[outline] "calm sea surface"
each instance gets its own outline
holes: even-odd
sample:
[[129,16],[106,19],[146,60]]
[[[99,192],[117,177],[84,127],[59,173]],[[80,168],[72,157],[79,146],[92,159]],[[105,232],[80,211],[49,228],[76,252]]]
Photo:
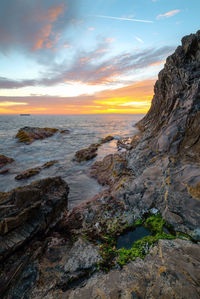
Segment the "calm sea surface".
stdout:
[[[105,115],[50,115],[46,116],[42,115],[22,116],[0,116],[0,153],[15,159],[15,162],[9,165],[10,171],[8,174],[0,175],[0,191],[7,191],[13,188],[31,183],[32,181],[51,176],[60,176],[68,183],[70,188],[69,205],[70,208],[85,200],[89,199],[103,189],[95,180],[88,177],[88,172],[89,166],[97,160],[101,160],[106,155],[117,151],[116,143],[119,138],[135,135],[136,129],[134,126],[137,121],[141,119],[144,115],[129,115],[107,114]],[[29,145],[19,144],[15,138],[17,130],[25,126],[49,127],[61,129],[69,129],[71,134],[56,134],[52,137],[40,141],[36,141]],[[97,142],[102,138],[108,135],[113,135],[115,139],[99,148],[97,157],[91,161],[87,162],[78,163],[73,160],[75,152],[92,144]],[[18,173],[24,170],[41,165],[50,160],[58,160],[58,163],[47,169],[42,170],[41,173],[27,180],[16,181],[14,178]]]

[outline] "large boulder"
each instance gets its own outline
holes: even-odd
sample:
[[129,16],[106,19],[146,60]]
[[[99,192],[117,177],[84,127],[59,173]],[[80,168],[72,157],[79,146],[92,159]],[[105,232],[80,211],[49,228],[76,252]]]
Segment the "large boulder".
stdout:
[[45,127],[46,128],[32,127],[24,127],[20,129],[16,135],[16,137],[18,140],[20,142],[28,144],[31,144],[33,141],[38,140],[44,139],[52,136],[59,131],[59,130],[55,128],[51,128]]

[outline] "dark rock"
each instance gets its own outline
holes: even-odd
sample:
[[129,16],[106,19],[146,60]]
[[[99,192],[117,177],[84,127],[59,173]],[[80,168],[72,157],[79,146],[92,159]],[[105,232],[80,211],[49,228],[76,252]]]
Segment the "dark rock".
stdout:
[[69,190],[67,185],[61,178],[57,177],[58,178],[49,178],[35,182],[30,185],[18,188],[6,193],[0,193],[0,259],[10,254],[19,247],[32,238],[38,233],[48,231],[50,227],[54,226],[60,219],[64,211],[67,207],[67,198]]
[[87,161],[92,159],[96,157],[97,155],[97,151],[99,147],[105,143],[109,142],[114,139],[114,137],[109,135],[109,136],[106,137],[101,139],[99,143],[93,144],[92,143],[89,147],[80,150],[75,153],[75,160],[78,162]]
[[0,168],[1,168],[8,164],[13,162],[15,160],[4,155],[0,155]]
[[53,160],[49,161],[42,165],[41,168],[46,169],[44,168],[48,168],[52,166],[58,162],[57,160]]
[[63,134],[69,134],[70,132],[70,130],[66,129],[60,130],[60,133]]
[[78,162],[87,161],[92,159],[97,156],[97,152],[99,145],[97,144],[93,144],[91,145],[87,148],[80,150],[75,153],[75,160]]
[[48,162],[47,162],[41,166],[29,169],[24,171],[20,173],[16,176],[15,177],[16,181],[17,180],[27,179],[40,173],[42,169],[45,169],[50,167],[56,163],[57,163],[57,160],[52,160]]
[[37,168],[32,168],[22,172],[16,176],[15,177],[16,181],[17,180],[27,179],[38,174],[39,172],[40,174],[41,168],[42,167],[35,167]]
[[64,267],[65,272],[69,272],[73,273],[84,270],[89,269],[93,267],[101,260],[101,256],[99,255],[98,248],[87,241],[81,240],[83,239],[78,239],[75,243],[71,249],[67,258],[67,260]]
[[33,141],[38,140],[44,139],[53,136],[57,131],[58,133],[58,129],[54,128],[50,128],[44,127],[46,128],[32,127],[24,127],[19,130],[16,136],[19,142],[25,143],[27,144],[31,144]]
[[5,168],[7,169],[0,170],[0,175],[2,175],[7,173],[11,170],[9,168]]
[[100,140],[100,144],[103,144],[111,141],[115,138],[113,136],[109,135],[107,137],[103,138]]

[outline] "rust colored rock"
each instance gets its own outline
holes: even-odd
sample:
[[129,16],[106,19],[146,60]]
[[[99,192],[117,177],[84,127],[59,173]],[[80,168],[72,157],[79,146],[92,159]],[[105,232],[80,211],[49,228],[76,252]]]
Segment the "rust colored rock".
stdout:
[[1,168],[8,164],[13,162],[15,160],[4,155],[0,155],[0,168]]

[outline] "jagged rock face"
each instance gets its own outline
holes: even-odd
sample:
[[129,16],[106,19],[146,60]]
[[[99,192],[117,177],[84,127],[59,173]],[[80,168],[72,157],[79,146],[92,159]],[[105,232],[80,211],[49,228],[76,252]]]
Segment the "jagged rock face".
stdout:
[[168,152],[174,155],[179,154],[182,152],[189,152],[193,149],[199,159],[200,137],[200,55],[200,30],[196,34],[192,34],[183,38],[182,41],[182,45],[177,48],[174,54],[168,57],[164,68],[159,74],[158,79],[154,88],[155,95],[154,95],[151,107],[144,119],[139,122],[139,127],[150,132],[158,137],[154,141],[155,148],[160,152]]
[[47,231],[56,224],[61,217],[64,211],[67,207],[69,189],[67,185],[61,178],[57,177],[58,178],[49,178],[33,183],[30,185],[18,188],[6,193],[0,193],[0,260],[11,253],[39,233]]

